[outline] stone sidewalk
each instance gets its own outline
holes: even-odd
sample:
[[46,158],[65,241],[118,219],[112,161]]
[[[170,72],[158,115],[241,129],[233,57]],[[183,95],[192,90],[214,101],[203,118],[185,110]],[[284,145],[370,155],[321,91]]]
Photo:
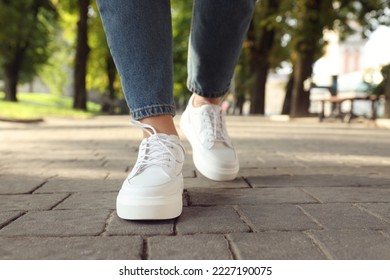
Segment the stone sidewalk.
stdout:
[[241,169],[238,178],[232,182],[211,182],[197,173],[192,163],[190,146],[186,140],[187,157],[184,169],[185,180],[184,207],[183,214],[177,219],[165,221],[133,222],[120,220],[115,213],[115,199],[118,190],[136,158],[141,131],[128,126],[128,117],[98,117],[89,120],[51,119],[39,124],[0,123],[0,259],[390,259],[390,129],[369,128],[363,124],[319,123],[315,120],[307,121],[275,122],[259,117],[228,117],[228,128],[239,154]]

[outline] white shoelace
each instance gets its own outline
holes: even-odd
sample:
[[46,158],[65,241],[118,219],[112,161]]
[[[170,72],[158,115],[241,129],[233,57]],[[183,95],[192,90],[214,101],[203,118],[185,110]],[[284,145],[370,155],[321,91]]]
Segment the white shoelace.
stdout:
[[131,121],[131,124],[136,127],[140,128],[149,134],[149,138],[145,138],[141,143],[138,156],[137,161],[130,176],[131,177],[141,172],[145,169],[151,166],[165,166],[170,169],[174,167],[172,165],[176,158],[175,154],[171,151],[175,149],[175,146],[182,148],[179,144],[176,143],[171,140],[164,137],[160,134],[150,125],[141,123],[137,121]]
[[232,145],[226,129],[225,124],[223,113],[220,107],[213,105],[205,106],[202,112],[202,123],[205,125],[206,129],[207,141],[213,143],[211,144],[218,142],[223,143],[232,148]]

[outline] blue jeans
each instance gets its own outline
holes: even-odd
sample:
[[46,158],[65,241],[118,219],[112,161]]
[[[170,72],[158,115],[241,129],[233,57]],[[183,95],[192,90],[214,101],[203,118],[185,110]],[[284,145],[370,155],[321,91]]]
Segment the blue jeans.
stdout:
[[[173,98],[173,48],[170,0],[97,0],[109,46],[121,79],[123,90],[133,118],[137,120],[151,116],[165,114],[175,115],[175,108]],[[194,0],[193,15],[189,42],[188,59],[188,89],[192,92],[205,97],[214,98],[223,96],[228,90],[241,49],[242,44],[252,16],[256,0]]]

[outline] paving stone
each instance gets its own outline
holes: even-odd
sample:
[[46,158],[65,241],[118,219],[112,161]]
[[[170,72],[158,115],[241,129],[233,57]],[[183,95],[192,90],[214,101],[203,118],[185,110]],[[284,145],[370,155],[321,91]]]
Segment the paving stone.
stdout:
[[78,171],[83,170],[103,171],[104,158],[102,157],[95,157],[92,160],[88,158],[82,157],[84,158],[76,159],[72,159],[56,158],[51,161],[50,162],[50,166],[53,167],[60,168],[65,167],[67,168],[63,171],[70,170],[74,170]]
[[[301,177],[315,176],[320,175],[322,178],[325,175],[346,177],[350,179],[357,176],[364,181],[369,181],[376,180],[375,183],[382,185],[386,182],[389,182],[390,174],[388,171],[390,166],[381,166],[377,165],[360,167],[343,165],[344,166],[303,166],[305,167],[295,166],[285,167],[281,166],[266,168],[253,167],[249,168],[241,168],[240,170],[241,176],[248,177],[254,177],[252,179],[255,186],[264,183],[260,180],[264,177],[268,177],[272,184],[275,176],[282,177],[286,180],[290,177],[296,176]],[[381,178],[384,181],[376,181]],[[365,179],[362,179],[363,176],[369,178]],[[316,180],[314,183],[317,184]]]
[[169,236],[157,236],[148,238],[148,259],[155,260],[216,260],[233,259],[227,242],[223,235],[215,235],[203,234],[199,235]]
[[366,230],[362,229],[360,230],[340,230],[318,231],[309,232],[313,237],[320,242],[334,259],[357,260],[361,259],[370,260],[377,260],[381,259],[386,260],[390,260],[390,238],[383,235],[381,232],[373,230]]
[[219,206],[215,207],[184,207],[182,215],[178,219],[176,229],[178,234],[212,233],[244,232],[248,232],[250,229],[240,218],[236,211],[230,207],[222,207]]
[[390,202],[390,187],[336,187],[338,188],[330,187],[305,187],[304,189],[309,193],[321,201],[325,203],[330,202]]
[[87,168],[81,169],[73,168],[69,168],[65,166],[57,166],[54,164],[49,164],[45,166],[46,169],[60,177],[66,178],[70,178],[84,180],[104,180],[108,175],[108,170],[102,167],[99,169]]
[[118,191],[122,185],[123,182],[129,173],[131,171],[124,168],[122,171],[114,171],[110,170],[107,176],[103,181],[112,182],[112,186],[116,185]]
[[286,204],[263,204],[265,205],[251,206],[239,206],[239,208],[249,222],[251,226],[254,226],[255,230],[259,231],[280,230],[296,230],[317,229],[321,228],[312,220],[308,217],[298,208],[294,205]]
[[282,176],[278,175],[274,176],[248,176],[247,179],[252,187],[327,187],[344,186],[342,187],[351,186],[367,186],[386,185],[386,184],[390,185],[390,180],[381,178],[372,178],[364,176],[348,175],[341,175],[319,174],[313,174],[301,175],[294,175],[290,176],[288,175]]
[[332,203],[333,204],[300,205],[306,212],[317,220],[323,226],[328,229],[384,229],[389,227],[389,224],[383,222],[374,216],[369,214],[350,204],[346,204]]
[[45,178],[40,177],[36,177],[29,175],[24,175],[26,176],[20,175],[9,174],[1,175],[0,173],[0,194],[23,194],[30,193],[45,182]]
[[260,233],[237,233],[229,234],[228,238],[231,242],[232,249],[235,253],[238,259],[244,259],[257,260],[261,259],[266,260],[308,260],[325,259],[325,257],[306,235],[301,232],[262,232]]
[[53,210],[49,211],[30,212],[15,221],[4,228],[0,230],[0,236],[40,236],[44,237],[67,236],[76,236],[97,235],[103,232],[106,224],[106,220],[111,212],[107,210]]
[[242,168],[240,167],[239,173],[238,175],[245,178],[251,177],[272,176],[290,176],[297,170],[301,168],[299,167],[265,167],[251,166],[253,167]]
[[114,171],[117,172],[123,172],[127,173],[126,170],[130,164],[135,162],[136,160],[136,158],[134,158],[134,159],[129,157],[123,160],[119,160],[117,159],[113,160],[107,159],[103,160],[103,167],[110,172]]
[[101,192],[118,191],[122,185],[125,175],[122,179],[116,180],[83,179],[79,178],[62,178],[60,177],[52,179],[48,182],[42,187],[38,189],[35,193],[60,193],[64,192],[68,193],[73,192]]
[[375,215],[376,215],[390,224],[390,203],[369,203],[365,204],[358,204],[358,206],[369,211],[369,212],[374,214]]
[[[260,155],[256,156],[258,163],[257,163],[260,168],[285,167],[294,167],[298,166],[303,167],[304,165],[300,162],[294,158],[291,158],[285,155],[271,154],[271,155],[264,156],[266,155]],[[255,152],[252,156],[256,155]]]
[[389,238],[390,238],[390,230],[383,230],[385,231],[381,231],[384,235],[385,236]]
[[81,192],[79,193],[74,193],[64,201],[54,208],[57,210],[58,209],[115,209],[116,203],[117,192]]
[[296,188],[259,188],[255,189],[189,189],[188,192],[190,199],[191,205],[257,205],[267,203],[311,203],[316,202],[315,200],[303,192]]
[[[305,175],[312,174],[339,175],[337,176],[345,175],[352,176],[357,176],[361,177],[364,176],[369,178],[368,180],[372,178],[389,178],[388,174],[388,170],[390,166],[381,166],[377,165],[373,166],[366,166],[360,167],[344,165],[344,166],[310,167],[303,169],[295,169],[295,173],[291,174],[301,174]],[[382,185],[383,183],[378,182]]]
[[[249,157],[246,155],[240,155],[242,156],[241,158],[239,154],[238,156],[239,160],[240,171],[246,169],[257,169],[259,168],[258,161],[255,159],[251,159],[249,153]],[[237,150],[236,148],[236,152],[239,152]],[[239,175],[238,177],[240,177]]]
[[338,154],[326,153],[322,152],[321,154],[317,152],[306,152],[304,153],[299,153],[299,155],[295,156],[296,159],[304,165],[308,167],[333,167],[337,166],[339,167],[343,167],[349,161],[346,161],[344,157]]
[[133,236],[131,237],[67,237],[55,238],[51,237],[47,238],[16,238],[0,237],[0,259],[7,260],[82,260],[86,259],[93,260],[127,260],[125,259],[133,260],[140,259],[142,251],[142,237]]
[[[180,218],[166,221],[132,222],[120,220],[112,210],[115,206],[114,198],[135,161],[141,136],[139,129],[128,127],[128,116],[101,116],[88,120],[49,118],[38,125],[0,124],[0,242],[0,259],[6,248],[8,257],[17,259],[21,251],[29,253],[23,258],[62,258],[66,259],[101,258],[137,259],[141,258],[202,259],[261,258],[314,259],[337,256],[336,252],[344,253],[355,259],[376,256],[375,250],[382,252],[381,258],[390,259],[381,250],[390,251],[386,241],[390,238],[389,217],[390,191],[390,129],[367,129],[364,124],[318,123],[317,119],[273,122],[261,117],[227,116],[228,129],[237,151],[241,168],[236,181],[225,183],[208,181],[196,172],[192,160],[192,150],[187,140],[183,142],[187,150],[183,173],[185,178],[184,211]],[[323,230],[315,223],[314,219],[345,231],[350,227],[374,228],[366,234],[332,235],[333,229]],[[329,234],[331,242],[325,243],[315,237],[315,233]],[[308,209],[323,203],[325,209]],[[327,209],[338,202],[341,208]],[[140,234],[148,243],[143,248]],[[240,237],[240,242],[235,243],[231,236]],[[247,232],[247,224],[256,232]],[[198,234],[210,231],[217,234]],[[358,249],[362,239],[363,250]],[[34,212],[32,211],[53,209],[49,211]],[[36,190],[46,180],[50,181]]]
[[68,196],[68,194],[22,194],[18,195],[0,195],[0,211],[31,210],[48,210],[50,209]]
[[[57,175],[54,171],[47,169],[45,165],[47,163],[39,164],[34,161],[28,161],[24,164],[13,165],[5,163],[6,166],[0,170],[0,175],[2,176],[9,177],[10,183],[15,185],[13,186],[18,186],[19,189],[21,185],[21,180],[14,180],[17,182],[13,182],[10,180],[24,177],[27,178],[25,182],[27,186],[30,184],[26,181],[31,179],[31,182],[35,184],[37,179],[41,183],[46,182],[48,179],[56,177]],[[17,153],[14,157],[18,157]],[[36,156],[39,157],[39,155]],[[1,187],[1,182],[0,185]]]
[[132,221],[124,220],[119,218],[116,213],[114,213],[108,224],[107,229],[105,234],[110,235],[166,235],[170,235],[174,233],[174,219],[168,220],[139,221]]
[[17,211],[14,211],[10,212],[0,212],[0,228],[1,228],[8,223],[14,219],[15,219],[23,214],[23,212]]
[[249,185],[241,178],[236,178],[236,179],[232,181],[228,181],[220,182],[210,180],[201,175],[198,171],[197,174],[197,178],[186,178],[184,181],[184,187],[185,189],[198,188],[214,188],[212,189],[221,188],[225,188],[223,189],[232,188],[236,188],[234,189],[243,188],[249,188]]
[[194,167],[190,168],[186,168],[184,166],[182,171],[183,177],[184,179],[189,178],[196,178],[197,174],[195,169]]

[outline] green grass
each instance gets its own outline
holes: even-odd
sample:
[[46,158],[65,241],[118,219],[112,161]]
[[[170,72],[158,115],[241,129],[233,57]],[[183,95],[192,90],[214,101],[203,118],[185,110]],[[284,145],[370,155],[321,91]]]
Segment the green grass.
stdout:
[[72,108],[72,98],[58,96],[42,93],[17,93],[18,102],[13,102],[3,101],[4,93],[0,91],[0,118],[15,120],[37,119],[51,116],[77,118],[88,118],[99,114],[101,105],[91,102],[87,103],[88,113],[81,110],[76,110]]

